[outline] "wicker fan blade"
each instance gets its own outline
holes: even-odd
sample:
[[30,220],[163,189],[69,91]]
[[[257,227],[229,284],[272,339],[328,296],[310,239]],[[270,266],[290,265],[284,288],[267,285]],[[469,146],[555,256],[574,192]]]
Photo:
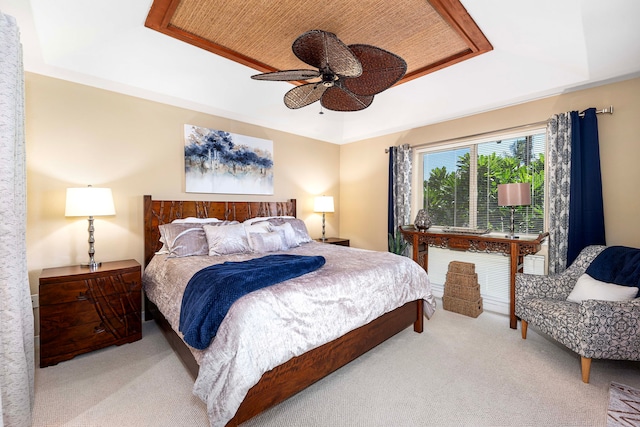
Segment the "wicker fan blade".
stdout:
[[374,95],[383,91],[390,87],[400,80],[404,75],[407,69],[407,64],[402,58],[388,51],[369,45],[356,44],[348,46],[354,54],[360,61],[363,68],[363,72],[359,77],[350,79],[344,79],[343,82],[346,88],[355,94],[366,96]]
[[327,88],[324,85],[316,83],[309,83],[304,85],[298,86],[288,91],[284,97],[284,102],[287,107],[291,109],[297,109],[306,106],[319,100]]
[[325,72],[329,70],[335,74],[346,77],[358,77],[362,72],[362,67],[359,60],[356,58],[349,48],[332,33],[319,30],[311,30],[298,37],[294,42],[292,48],[295,55],[304,62],[320,69]]
[[321,101],[321,105],[325,108],[336,111],[358,111],[367,108],[372,103],[374,96],[359,96],[348,91],[338,85],[335,85],[327,89],[322,96]]
[[293,81],[306,80],[316,78],[320,76],[320,72],[317,70],[286,70],[282,71],[264,73],[251,76],[252,79],[258,80],[281,81]]

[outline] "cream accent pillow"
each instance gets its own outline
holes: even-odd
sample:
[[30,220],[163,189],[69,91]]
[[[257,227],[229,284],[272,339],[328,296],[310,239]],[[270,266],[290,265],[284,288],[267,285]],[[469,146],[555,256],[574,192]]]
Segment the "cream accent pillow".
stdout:
[[566,299],[571,302],[579,303],[585,300],[620,301],[624,301],[634,299],[638,292],[638,288],[631,286],[624,286],[598,281],[585,273],[579,277],[574,288]]
[[244,226],[241,222],[237,224],[222,226],[222,227],[209,224],[203,225],[208,245],[208,254],[211,256],[232,254],[239,253],[250,253],[251,251]]

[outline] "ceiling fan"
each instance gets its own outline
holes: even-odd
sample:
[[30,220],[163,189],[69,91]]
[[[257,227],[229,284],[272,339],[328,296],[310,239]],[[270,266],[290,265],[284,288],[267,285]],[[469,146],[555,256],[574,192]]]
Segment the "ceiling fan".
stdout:
[[284,95],[284,103],[288,108],[297,109],[313,103],[319,100],[324,108],[336,111],[357,111],[367,108],[372,102],[375,95],[389,88],[403,77],[408,66],[401,57],[380,48],[363,44],[345,45],[335,34],[320,30],[311,30],[298,37],[292,45],[293,53],[302,61],[318,69],[309,71],[304,69],[279,71],[252,75],[251,79],[277,81],[303,81],[316,79],[320,80],[305,83],[290,90]]

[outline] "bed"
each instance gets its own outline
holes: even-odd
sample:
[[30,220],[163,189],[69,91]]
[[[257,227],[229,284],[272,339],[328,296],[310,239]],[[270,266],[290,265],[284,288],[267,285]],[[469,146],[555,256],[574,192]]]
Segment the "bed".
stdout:
[[[203,266],[227,260],[240,261],[263,255],[239,254],[224,256],[194,256],[178,258],[156,253],[162,248],[159,227],[177,219],[191,217],[243,222],[255,217],[296,217],[296,201],[268,202],[153,200],[151,196],[144,196],[144,218],[145,272],[142,279],[145,292],[145,320],[155,319],[166,338],[195,380],[194,391],[207,405],[211,425],[236,426],[286,399],[353,360],[392,336],[412,325],[415,332],[423,332],[423,318],[434,313],[435,305],[426,273],[410,259],[387,253],[368,251],[311,241],[283,252],[304,255],[320,254],[327,259],[326,264],[318,270],[245,296],[233,305],[210,346],[203,350],[197,350],[186,344],[178,330],[176,316],[180,303],[174,300],[181,291],[167,290],[152,276],[169,277],[170,273],[180,275],[168,280],[182,288],[193,273]],[[234,337],[249,334],[248,329],[234,324],[233,319],[242,318],[239,312],[245,306],[250,318],[261,312],[245,301],[264,301],[276,294],[291,292],[294,287],[320,288],[328,278],[345,273],[340,260],[349,260],[349,277],[344,277],[345,291],[332,288],[331,294],[354,292],[353,301],[366,300],[370,293],[383,302],[366,303],[364,307],[355,309],[359,316],[363,311],[365,319],[362,325],[352,325],[349,316],[337,323],[335,331],[321,320],[308,321],[305,316],[313,305],[303,301],[301,305],[290,304],[305,314],[296,314],[287,321],[293,326],[276,335],[292,335],[295,345],[272,357],[270,353],[280,352],[282,346],[267,351],[265,366],[253,367],[262,363],[252,356],[248,362],[252,365],[243,372],[227,373],[242,362],[233,360],[225,364],[221,360],[234,351],[224,347],[246,339]],[[389,262],[389,270],[401,270],[402,280],[411,284],[394,287],[393,296],[378,298],[394,279],[373,269]],[[381,277],[385,279],[370,289],[349,282],[359,277]],[[296,340],[298,331],[323,341],[303,345]],[[277,327],[278,318],[257,325],[256,329]],[[240,384],[240,390],[228,390],[231,384],[242,383],[248,378],[249,385]],[[322,311],[329,313],[334,307],[325,305]],[[273,331],[265,329],[262,333],[273,336]],[[364,258],[371,260],[371,266],[365,266]],[[362,269],[358,276],[352,273]]]

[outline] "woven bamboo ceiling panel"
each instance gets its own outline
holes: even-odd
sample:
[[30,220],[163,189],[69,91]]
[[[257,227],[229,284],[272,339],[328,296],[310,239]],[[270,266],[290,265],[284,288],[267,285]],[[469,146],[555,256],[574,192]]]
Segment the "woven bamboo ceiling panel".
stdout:
[[400,0],[395,2],[374,0],[259,0],[154,0],[145,24],[150,28],[263,72],[311,68],[294,55],[291,48],[293,41],[305,31],[318,29],[334,33],[346,44],[369,44],[395,53],[407,62],[407,73],[399,84],[491,50],[492,46],[458,0]]

